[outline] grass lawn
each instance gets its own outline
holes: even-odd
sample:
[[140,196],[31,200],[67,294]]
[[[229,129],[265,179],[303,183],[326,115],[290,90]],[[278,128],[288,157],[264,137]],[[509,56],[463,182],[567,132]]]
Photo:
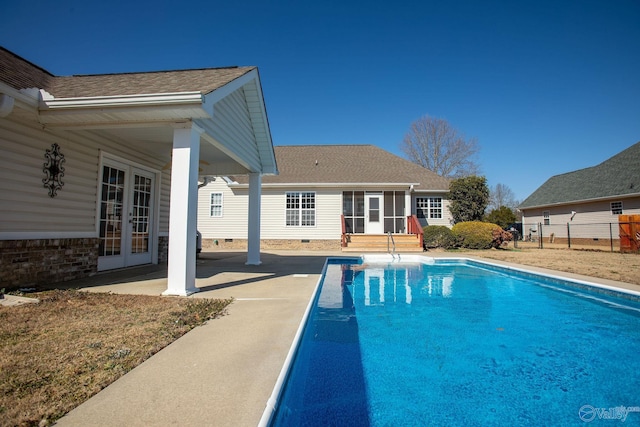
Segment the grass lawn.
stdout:
[[195,327],[224,314],[232,300],[194,299],[174,298],[82,292],[70,290],[53,290],[29,295],[41,300],[40,304],[25,304],[14,307],[0,307],[0,426],[28,426],[49,425],[166,346]]

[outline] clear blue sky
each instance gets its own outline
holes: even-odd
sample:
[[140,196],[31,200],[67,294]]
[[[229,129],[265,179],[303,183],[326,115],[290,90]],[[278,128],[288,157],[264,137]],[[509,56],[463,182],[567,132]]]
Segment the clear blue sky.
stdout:
[[400,144],[412,121],[426,114],[445,119],[468,137],[476,137],[481,147],[478,161],[491,186],[501,183],[510,187],[518,199],[523,200],[550,176],[596,165],[640,140],[640,0],[472,1],[264,1],[174,1],[0,0],[0,44],[57,75],[127,72],[253,64],[259,67],[274,144],[373,144],[401,156]]

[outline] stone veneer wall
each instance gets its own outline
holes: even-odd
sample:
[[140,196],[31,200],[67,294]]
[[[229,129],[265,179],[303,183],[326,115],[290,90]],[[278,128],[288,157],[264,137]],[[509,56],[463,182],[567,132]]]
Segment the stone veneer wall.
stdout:
[[0,287],[9,288],[25,287],[41,284],[61,282],[93,275],[97,272],[99,238],[64,238],[62,239],[4,240],[0,241]]
[[[311,240],[307,241],[288,239],[262,239],[260,245],[261,250],[341,250],[341,240]],[[247,250],[248,244],[247,239],[203,239],[202,244],[203,250],[210,249]]]

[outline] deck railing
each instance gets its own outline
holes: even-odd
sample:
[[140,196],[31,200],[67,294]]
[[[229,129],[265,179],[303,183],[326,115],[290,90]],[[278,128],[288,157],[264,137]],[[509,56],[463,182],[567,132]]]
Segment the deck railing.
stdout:
[[412,215],[407,217],[407,230],[408,234],[415,234],[419,242],[422,244],[423,238],[423,230],[418,219],[416,215]]

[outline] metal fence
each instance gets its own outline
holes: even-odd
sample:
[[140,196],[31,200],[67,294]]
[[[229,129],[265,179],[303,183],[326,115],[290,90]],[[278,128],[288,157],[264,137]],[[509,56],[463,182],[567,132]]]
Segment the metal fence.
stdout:
[[[636,222],[614,222],[612,223],[595,223],[537,224],[524,224],[522,240],[517,243],[525,247],[552,248],[564,247],[578,249],[587,249],[611,251],[637,252],[640,244],[640,234],[635,230],[640,230],[640,223]],[[630,234],[629,230],[633,230]]]

